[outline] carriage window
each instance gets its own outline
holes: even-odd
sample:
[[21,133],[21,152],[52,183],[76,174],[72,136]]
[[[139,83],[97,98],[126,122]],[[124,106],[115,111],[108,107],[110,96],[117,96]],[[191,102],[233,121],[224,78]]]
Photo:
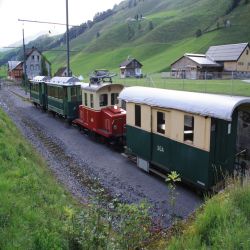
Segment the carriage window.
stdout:
[[135,126],[141,127],[141,106],[139,105],[135,105]]
[[118,95],[120,94],[116,93],[111,93],[111,105],[115,105],[118,104]]
[[64,89],[60,88],[58,90],[58,97],[59,99],[63,99],[63,90]]
[[93,94],[90,94],[90,107],[93,108],[94,107]]
[[55,90],[54,97],[57,98],[58,98],[58,93],[59,89],[57,88],[55,88]]
[[108,102],[108,95],[106,94],[101,94],[99,98],[99,105],[102,106],[107,106]]
[[88,102],[87,93],[84,93],[84,102],[85,106],[88,106]]
[[76,96],[76,87],[72,87],[71,90],[71,96],[74,97]]
[[188,142],[192,143],[194,139],[194,117],[189,115],[185,115],[184,118],[184,141],[186,142]]
[[163,112],[157,112],[157,132],[163,134],[165,134],[165,113]]

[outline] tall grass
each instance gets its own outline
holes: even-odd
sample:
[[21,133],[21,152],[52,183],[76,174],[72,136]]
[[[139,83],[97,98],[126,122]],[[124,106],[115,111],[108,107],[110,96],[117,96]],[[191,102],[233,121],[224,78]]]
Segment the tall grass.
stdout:
[[202,211],[197,216],[193,224],[186,228],[183,235],[175,237],[171,240],[167,248],[168,249],[179,249],[177,250],[186,249],[241,249],[245,250],[250,249],[250,215],[250,181],[248,180],[244,187],[240,187],[238,184],[234,185],[224,192],[214,197],[206,202]]

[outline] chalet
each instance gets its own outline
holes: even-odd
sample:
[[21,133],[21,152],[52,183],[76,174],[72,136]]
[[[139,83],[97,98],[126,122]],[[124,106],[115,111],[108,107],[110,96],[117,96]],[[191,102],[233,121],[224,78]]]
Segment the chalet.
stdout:
[[26,51],[26,72],[28,79],[32,79],[36,76],[40,75],[49,76],[51,75],[51,64],[42,54],[39,50],[34,47],[31,49]]
[[240,43],[238,44],[231,44],[215,46],[211,46],[206,53],[206,56],[210,58],[223,66],[224,71],[237,72],[250,72],[250,50],[249,43]]
[[211,46],[205,54],[189,54],[187,53],[176,61],[171,64],[171,71],[172,77],[180,78],[195,79],[199,79],[213,77],[217,77],[223,72],[233,72],[237,74],[237,75],[242,74],[250,76],[250,48],[248,43],[241,43],[237,44],[231,44],[215,46]]
[[173,63],[171,65],[171,73],[172,77],[176,78],[197,79],[202,79],[206,77],[215,72],[217,72],[217,74],[222,71],[223,67],[219,64],[207,57],[203,54],[190,54],[186,53],[186,54]]
[[141,69],[143,65],[137,60],[133,58],[129,58],[131,59],[128,59],[122,63],[120,65],[120,74],[121,78],[132,77],[142,78],[142,73]]
[[8,73],[8,78],[12,80],[16,80],[21,81],[23,77],[23,62],[21,61],[8,61],[7,67]]
[[[67,67],[61,67],[61,69],[60,67],[54,75],[55,76],[66,77],[67,75]],[[72,75],[72,73],[70,70],[70,75]]]

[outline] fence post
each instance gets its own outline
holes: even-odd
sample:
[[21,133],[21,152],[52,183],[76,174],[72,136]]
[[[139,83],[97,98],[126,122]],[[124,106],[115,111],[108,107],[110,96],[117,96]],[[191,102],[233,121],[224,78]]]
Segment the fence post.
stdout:
[[234,76],[234,72],[232,70],[231,83],[231,95],[233,95],[233,82]]

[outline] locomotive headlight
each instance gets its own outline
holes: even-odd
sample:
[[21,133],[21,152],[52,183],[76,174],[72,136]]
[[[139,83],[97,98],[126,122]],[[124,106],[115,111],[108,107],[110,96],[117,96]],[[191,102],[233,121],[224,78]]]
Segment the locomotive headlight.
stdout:
[[117,126],[115,124],[113,127],[114,130],[117,130]]
[[114,109],[118,109],[117,105],[114,105]]

